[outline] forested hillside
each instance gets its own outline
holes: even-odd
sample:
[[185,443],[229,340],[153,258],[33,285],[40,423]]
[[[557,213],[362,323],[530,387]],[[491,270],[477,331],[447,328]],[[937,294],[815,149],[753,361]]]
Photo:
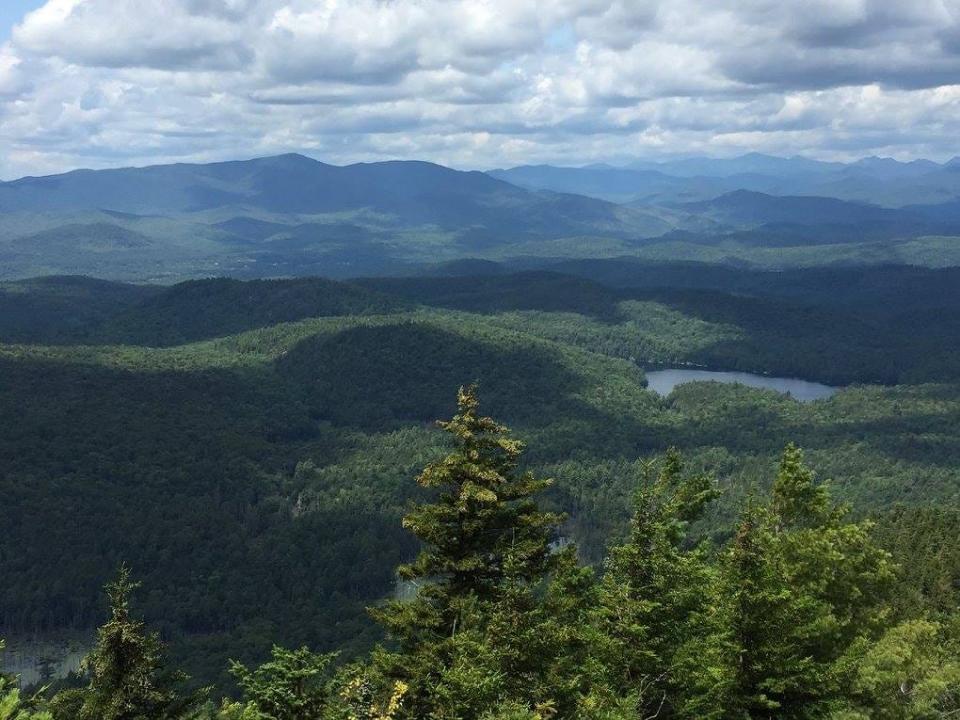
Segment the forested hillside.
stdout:
[[0,0],[0,720],[960,720],[960,8],[955,0]]
[[711,475],[686,471],[681,455],[671,448],[659,462],[643,463],[634,480],[629,521],[609,549],[600,574],[579,562],[576,546],[560,542],[564,515],[542,510],[537,498],[553,481],[520,468],[524,446],[499,422],[481,414],[476,386],[459,389],[456,415],[438,425],[449,436],[444,455],[429,462],[416,478],[423,499],[408,507],[401,524],[421,542],[415,558],[396,572],[415,589],[407,596],[375,603],[367,610],[386,635],[370,654],[341,665],[339,655],[273,646],[269,660],[257,667],[230,662],[242,699],[213,702],[209,688],[189,691],[186,675],[169,672],[160,639],[131,610],[132,595],[139,587],[124,563],[106,589],[110,608],[80,676],[30,696],[0,675],[0,710],[18,720],[71,720],[75,718],[183,720],[331,720],[453,718],[468,720],[626,720],[639,717],[702,718],[947,718],[960,711],[960,639],[956,606],[937,584],[910,585],[927,568],[944,571],[944,563],[921,561],[905,572],[877,538],[911,540],[954,524],[944,516],[909,518],[899,511],[877,532],[869,521],[856,522],[804,463],[802,451],[790,443],[781,455],[767,500],[746,504],[723,542],[695,541],[690,528],[722,492]]
[[696,159],[653,167],[523,168],[494,172],[461,171],[428,162],[400,161],[331,165],[301,155],[287,154],[239,161],[88,170],[0,182],[0,282],[49,275],[88,275],[124,281],[168,283],[220,275],[235,277],[322,276],[332,278],[417,274],[437,264],[479,259],[540,268],[566,259],[628,259],[664,262],[683,260],[765,269],[893,264],[939,267],[960,265],[959,175],[955,164],[878,162],[842,164],[752,155],[723,161]]
[[597,236],[617,248],[630,247],[637,238],[659,235],[676,227],[683,213],[631,208],[588,197],[526,190],[478,172],[462,172],[427,162],[388,162],[333,166],[296,154],[243,161],[76,171],[57,176],[24,178],[0,184],[0,280],[47,274],[89,274],[118,279],[167,282],[217,274],[251,277],[286,275],[322,275],[333,277],[399,272],[437,260],[509,252],[514,247]]
[[[727,543],[746,502],[766,499],[784,445],[798,443],[838,500],[853,502],[853,518],[873,517],[878,523],[876,542],[894,552],[914,586],[894,603],[904,614],[950,607],[957,576],[950,543],[929,564],[912,557],[952,532],[950,515],[929,515],[928,507],[958,502],[960,386],[957,382],[952,271],[886,268],[768,274],[717,268],[593,264],[566,268],[589,277],[547,273],[370,280],[196,281],[164,288],[53,278],[0,286],[0,453],[5,471],[0,477],[0,633],[15,643],[31,637],[89,636],[104,616],[100,589],[125,560],[143,583],[136,607],[169,644],[172,658],[196,680],[230,693],[229,657],[251,666],[265,659],[272,643],[356,657],[383,636],[364,608],[409,587],[394,580],[395,566],[414,557],[420,543],[399,524],[410,500],[431,497],[410,479],[447,450],[431,420],[452,415],[457,387],[478,380],[486,411],[508,424],[529,447],[521,466],[556,481],[538,498],[543,510],[568,514],[558,533],[577,544],[580,561],[600,568],[609,543],[626,533],[633,491],[646,475],[644,461],[676,446],[692,472],[709,471],[722,493],[689,528],[690,538]],[[803,376],[845,386],[832,399],[805,404],[768,390],[712,383],[683,384],[665,398],[646,389],[643,368],[686,364]]]

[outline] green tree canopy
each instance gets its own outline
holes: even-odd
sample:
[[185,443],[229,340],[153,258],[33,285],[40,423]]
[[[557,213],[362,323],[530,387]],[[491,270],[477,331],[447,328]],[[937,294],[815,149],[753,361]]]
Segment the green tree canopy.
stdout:
[[[399,645],[399,652],[379,652],[379,664],[387,677],[410,685],[403,709],[411,717],[426,717],[437,711],[435,701],[451,683],[460,684],[458,674],[476,672],[486,654],[486,663],[498,664],[484,638],[493,608],[507,600],[506,591],[510,587],[511,596],[541,582],[556,562],[550,548],[551,535],[562,520],[561,516],[539,510],[532,497],[551,483],[518,469],[523,444],[510,436],[507,428],[480,413],[476,387],[460,388],[456,416],[438,425],[451,436],[454,450],[441,460],[428,465],[416,480],[421,486],[435,493],[434,500],[415,506],[402,522],[424,545],[414,562],[400,567],[398,575],[418,589],[412,601],[394,601],[372,611]],[[475,678],[467,682],[481,688],[482,684]],[[465,660],[473,657],[475,668]]]
[[98,630],[96,646],[83,663],[90,677],[89,685],[82,692],[78,720],[176,720],[189,717],[201,704],[203,693],[183,694],[178,687],[187,678],[181,673],[170,671],[164,666],[161,643],[157,634],[146,630],[143,622],[133,617],[130,610],[130,596],[139,584],[132,581],[129,568],[122,564],[115,580],[107,585],[106,590],[110,603],[110,619]]

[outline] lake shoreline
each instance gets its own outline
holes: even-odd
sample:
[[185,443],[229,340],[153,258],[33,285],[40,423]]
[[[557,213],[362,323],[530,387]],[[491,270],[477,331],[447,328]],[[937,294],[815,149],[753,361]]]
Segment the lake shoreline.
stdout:
[[843,388],[797,378],[787,378],[751,372],[715,370],[698,367],[694,368],[688,367],[674,367],[652,370],[644,368],[647,384],[647,389],[662,397],[668,397],[677,386],[691,382],[717,382],[725,384],[738,384],[759,389],[768,389],[791,397],[801,402],[810,402],[831,397]]

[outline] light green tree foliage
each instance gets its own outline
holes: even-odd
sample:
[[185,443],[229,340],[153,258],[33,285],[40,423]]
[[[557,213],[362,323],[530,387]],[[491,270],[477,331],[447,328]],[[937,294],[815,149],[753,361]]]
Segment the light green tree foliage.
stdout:
[[[481,416],[475,387],[461,388],[458,397],[458,414],[440,425],[451,437],[455,449],[443,459],[427,466],[418,478],[418,484],[436,493],[434,502],[417,505],[402,521],[423,543],[423,549],[414,562],[399,569],[400,577],[417,585],[418,595],[410,602],[394,601],[372,612],[398,644],[397,650],[376,652],[375,664],[386,679],[406,684],[400,717],[471,718],[488,711],[498,696],[509,695],[512,684],[522,680],[520,673],[525,660],[515,654],[535,621],[536,589],[557,562],[549,547],[550,535],[563,518],[540,511],[531,497],[550,483],[518,469],[523,444],[509,436],[507,429],[490,418]],[[389,684],[384,691],[388,695],[395,691]]]
[[306,646],[294,651],[274,646],[271,660],[252,670],[237,662],[232,663],[231,671],[243,693],[245,701],[260,714],[255,716],[267,720],[320,720],[329,696],[327,673],[334,654],[314,654]]
[[132,617],[130,610],[130,595],[139,585],[131,580],[129,568],[121,566],[116,580],[107,585],[111,616],[107,623],[99,628],[96,646],[83,663],[90,677],[89,685],[83,691],[68,694],[62,700],[58,717],[79,704],[78,716],[71,720],[176,720],[189,717],[195,713],[202,700],[202,693],[184,694],[178,691],[178,685],[187,678],[180,673],[168,671],[162,662],[162,646],[157,635],[146,631],[143,622]]
[[243,703],[224,700],[218,708],[215,708],[211,705],[196,715],[196,720],[263,720],[263,717],[257,709],[252,703]]
[[728,675],[720,714],[725,717],[818,718],[842,705],[850,690],[850,654],[877,636],[886,618],[884,601],[893,581],[893,568],[887,554],[875,546],[869,534],[870,524],[849,522],[846,508],[831,505],[825,486],[816,484],[812,472],[804,466],[801,451],[791,444],[783,454],[769,507],[747,509],[725,556],[717,600],[726,614],[726,632],[718,639],[726,648]]
[[611,693],[606,684],[608,674],[596,649],[602,646],[602,638],[594,620],[598,598],[593,571],[578,564],[574,546],[555,553],[550,577],[542,582],[531,583],[509,573],[496,600],[480,608],[475,617],[480,621],[470,632],[457,637],[458,642],[467,643],[452,668],[441,680],[446,701],[456,706],[459,698],[471,698],[471,705],[452,717],[486,717],[495,706],[510,717],[519,712],[538,718],[569,717],[594,718],[593,710],[607,705]]
[[407,684],[401,681],[394,682],[387,693],[383,692],[383,679],[377,669],[361,664],[357,664],[340,670],[334,684],[339,688],[336,700],[331,703],[326,716],[327,720],[393,720],[399,716],[408,688]]
[[849,717],[862,717],[874,720],[929,720],[960,716],[960,643],[948,637],[947,631],[941,624],[925,620],[910,620],[891,628],[875,643],[867,647],[857,662],[852,686],[854,696],[859,699],[859,712],[851,713]]
[[19,690],[0,680],[0,720],[53,720],[53,716],[49,710],[43,709],[42,703],[35,699],[23,699]]

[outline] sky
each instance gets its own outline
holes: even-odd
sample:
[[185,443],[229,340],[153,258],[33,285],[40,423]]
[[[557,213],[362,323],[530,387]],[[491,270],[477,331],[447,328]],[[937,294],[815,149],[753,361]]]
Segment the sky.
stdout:
[[0,179],[51,173],[77,168],[234,159],[297,151],[334,164],[385,159],[425,159],[461,168],[490,168],[532,163],[581,164],[696,155],[729,156],[753,151],[841,160],[873,155],[944,160],[960,153],[960,0],[45,0],[0,0]]
[[22,19],[28,12],[38,8],[43,5],[43,0],[4,0],[0,5],[0,43],[6,42],[10,37],[11,31],[14,25]]

